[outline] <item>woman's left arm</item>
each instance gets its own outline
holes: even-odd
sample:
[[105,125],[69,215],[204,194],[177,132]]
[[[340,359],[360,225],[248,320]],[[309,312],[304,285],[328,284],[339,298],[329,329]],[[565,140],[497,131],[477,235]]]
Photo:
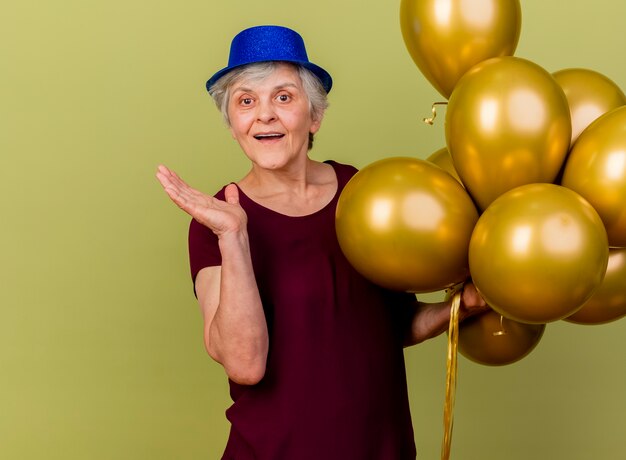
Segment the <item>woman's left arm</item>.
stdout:
[[[414,305],[410,307],[413,311],[409,318],[409,323],[404,342],[405,347],[417,344],[439,335],[448,329],[449,325],[452,299],[446,301],[437,303],[425,303],[416,301]],[[463,287],[459,312],[459,322],[470,316],[487,311],[489,308],[472,283],[466,283]]]

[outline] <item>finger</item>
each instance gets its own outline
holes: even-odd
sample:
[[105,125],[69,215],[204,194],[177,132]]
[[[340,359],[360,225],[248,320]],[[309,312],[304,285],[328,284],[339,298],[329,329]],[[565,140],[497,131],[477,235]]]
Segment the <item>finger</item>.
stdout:
[[164,190],[168,195],[178,206],[182,207],[188,203],[201,200],[202,194],[189,186],[183,182],[178,181],[166,172],[160,170],[157,174],[157,178],[161,184]]
[[168,195],[177,206],[190,215],[195,218],[201,220],[207,211],[216,209],[216,205],[219,205],[219,201],[212,197],[204,194],[190,187],[186,186],[179,187],[175,186],[168,186],[164,189]]
[[173,173],[170,169],[163,165],[159,165],[157,169],[156,176],[159,181],[164,187],[168,185],[175,185],[178,181]]
[[[172,201],[182,210],[197,219],[202,219],[202,217],[209,209],[216,209],[216,204],[219,208],[220,201],[193,188],[185,182],[173,171],[163,165],[159,165],[156,175],[164,190]],[[235,186],[229,193],[229,199],[234,203],[238,203],[238,192]]]
[[164,165],[159,165],[157,171],[157,176],[159,176],[167,178],[169,182],[173,185],[180,187],[189,187],[189,185],[183,180],[172,170],[168,168]]
[[169,174],[171,177],[173,182],[176,183],[183,185],[187,187],[190,187],[187,182],[182,179],[175,171],[171,170],[168,169]]
[[174,181],[178,178],[175,173],[164,165],[159,165],[157,169],[157,176],[167,177],[170,181]]
[[[178,195],[190,197],[197,197],[200,201],[204,197],[206,200],[206,195],[191,187],[174,173],[166,168],[158,170],[157,174],[157,178],[163,187],[165,189],[170,188],[171,192],[175,191]],[[172,193],[168,193],[171,198]]]
[[174,203],[182,208],[188,201],[185,197],[177,187],[173,186],[166,181],[163,185],[163,189]]
[[485,301],[477,290],[473,283],[469,282],[464,285],[463,290],[462,298],[465,305],[470,308],[481,307],[486,305]]
[[159,168],[156,173],[155,175],[158,181],[165,187],[165,185],[171,183],[169,176],[166,170]]
[[168,167],[162,164],[159,164],[157,167],[157,172],[166,173],[170,171]]
[[168,177],[173,185],[174,184],[175,184],[180,187],[190,187],[186,182],[177,175],[174,171],[170,170],[168,170]]
[[225,201],[230,204],[239,204],[239,194],[237,186],[234,184],[230,184],[226,186],[225,191]]

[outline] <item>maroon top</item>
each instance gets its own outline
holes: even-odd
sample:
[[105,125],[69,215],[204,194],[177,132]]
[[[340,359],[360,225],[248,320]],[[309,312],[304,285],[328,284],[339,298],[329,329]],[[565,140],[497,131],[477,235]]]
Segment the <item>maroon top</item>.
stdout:
[[[250,460],[394,460],[415,459],[416,453],[408,401],[401,329],[406,322],[404,303],[414,300],[414,295],[387,291],[367,281],[351,267],[341,252],[335,233],[334,218],[339,193],[357,169],[331,161],[338,179],[338,191],[330,203],[315,213],[299,217],[290,217],[268,209],[253,201],[240,191],[240,203],[248,216],[248,229],[253,267],[268,323],[269,347],[265,377],[257,384],[249,387],[230,382],[230,391],[234,404],[225,412],[232,425],[223,459]],[[222,264],[217,239],[210,230],[193,220],[189,232],[190,261],[193,280],[202,268]],[[224,199],[224,188],[215,196]]]

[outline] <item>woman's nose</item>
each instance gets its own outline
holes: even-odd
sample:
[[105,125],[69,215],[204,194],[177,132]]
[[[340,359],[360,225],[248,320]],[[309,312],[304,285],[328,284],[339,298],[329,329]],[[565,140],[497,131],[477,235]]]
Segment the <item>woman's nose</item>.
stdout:
[[271,101],[260,101],[258,105],[257,118],[260,121],[264,123],[268,123],[276,119],[276,114],[273,106]]

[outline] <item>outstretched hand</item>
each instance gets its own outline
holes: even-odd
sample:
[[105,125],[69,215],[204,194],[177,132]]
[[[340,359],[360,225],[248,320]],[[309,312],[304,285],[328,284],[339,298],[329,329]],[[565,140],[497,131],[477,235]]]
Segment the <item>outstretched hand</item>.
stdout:
[[246,227],[247,221],[246,213],[239,204],[239,193],[235,184],[229,184],[225,190],[225,201],[220,200],[196,190],[183,181],[176,173],[163,165],[159,165],[156,176],[165,191],[174,203],[200,223],[212,230],[218,237],[228,233],[240,231]]

